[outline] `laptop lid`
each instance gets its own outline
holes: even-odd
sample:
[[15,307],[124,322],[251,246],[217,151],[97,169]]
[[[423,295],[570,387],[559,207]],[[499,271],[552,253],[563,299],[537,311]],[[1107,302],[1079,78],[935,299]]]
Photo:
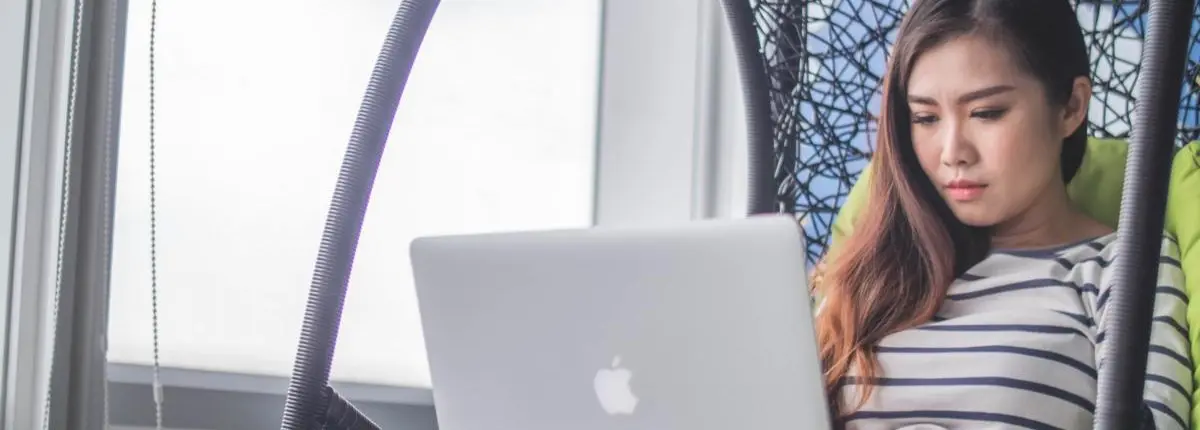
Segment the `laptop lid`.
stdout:
[[519,429],[529,430],[670,429],[823,429],[829,425],[806,280],[803,238],[795,221],[782,215],[741,220],[701,221],[654,228],[610,228],[426,238],[414,241],[411,253],[440,429],[445,430]]

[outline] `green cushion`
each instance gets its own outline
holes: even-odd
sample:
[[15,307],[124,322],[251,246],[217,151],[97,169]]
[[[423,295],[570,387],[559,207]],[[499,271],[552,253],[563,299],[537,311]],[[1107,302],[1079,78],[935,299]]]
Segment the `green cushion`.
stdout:
[[[1200,290],[1200,142],[1192,142],[1181,150],[1174,158],[1171,175],[1171,185],[1169,189],[1166,223],[1166,229],[1175,235],[1179,242],[1181,257],[1181,265],[1185,282],[1185,290],[1189,298],[1187,317],[1193,367],[1200,359],[1200,300],[1192,300]],[[1191,426],[1196,429],[1200,422],[1200,368],[1194,368],[1192,412]]]
[[[1200,288],[1200,141],[1185,146],[1175,155],[1172,166],[1166,221],[1166,230],[1178,239],[1181,253],[1181,263],[1185,279],[1185,289],[1190,297],[1195,297]],[[1068,186],[1068,193],[1077,207],[1094,218],[1114,228],[1117,224],[1128,146],[1125,141],[1112,139],[1089,139],[1088,147],[1079,171]],[[852,231],[858,210],[867,198],[870,173],[869,165],[850,192],[832,227],[831,246],[835,247],[840,240]],[[1200,361],[1200,300],[1189,300],[1188,319],[1193,363]],[[1200,367],[1194,375],[1196,390],[1193,395],[1192,428],[1200,428],[1200,377]]]

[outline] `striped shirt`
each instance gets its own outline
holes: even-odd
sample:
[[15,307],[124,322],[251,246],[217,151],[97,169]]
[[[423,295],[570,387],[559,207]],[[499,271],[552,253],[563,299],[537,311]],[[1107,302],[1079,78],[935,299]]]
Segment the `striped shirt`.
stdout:
[[[995,251],[952,284],[934,322],[885,337],[878,346],[881,378],[867,403],[847,416],[847,429],[1091,429],[1096,395],[1097,362],[1104,344],[1103,320],[1113,278],[1111,262],[1118,251],[1114,234],[1058,248],[1032,251]],[[1192,384],[1186,321],[1186,304],[1177,242],[1168,238],[1162,244],[1143,406],[1157,429],[1188,429]],[[851,375],[841,393],[850,404],[856,404],[858,386]]]

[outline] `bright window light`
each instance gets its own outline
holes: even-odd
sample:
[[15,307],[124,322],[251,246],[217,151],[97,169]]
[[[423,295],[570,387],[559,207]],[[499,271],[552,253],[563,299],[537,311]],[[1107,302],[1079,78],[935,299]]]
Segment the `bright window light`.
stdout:
[[[275,375],[289,375],[326,210],[344,150],[375,59],[399,0],[211,0],[200,2],[159,2],[156,108],[159,328],[162,366]],[[599,0],[443,0],[423,45],[396,118],[367,217],[344,311],[333,375],[334,379],[424,388],[430,383],[408,255],[409,241],[418,235],[588,226],[592,220],[600,13]],[[116,206],[108,355],[112,362],[147,364],[152,361],[149,220],[149,0],[130,1]]]

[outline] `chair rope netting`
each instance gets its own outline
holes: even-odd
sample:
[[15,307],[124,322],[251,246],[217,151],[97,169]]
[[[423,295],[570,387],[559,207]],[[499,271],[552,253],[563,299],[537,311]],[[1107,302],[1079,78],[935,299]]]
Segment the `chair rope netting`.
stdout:
[[[911,0],[751,0],[754,21],[768,80],[775,164],[776,198],[782,210],[803,219],[809,263],[816,264],[828,248],[835,216],[872,154],[877,128],[875,120],[880,101],[880,80],[884,73],[887,53]],[[1088,124],[1088,135],[1105,138],[1129,138],[1130,129],[1148,9],[1145,1],[1111,0],[1075,0],[1077,11],[1091,55],[1094,89]],[[1200,137],[1200,25],[1193,25],[1181,93],[1177,143],[1181,146]],[[1200,8],[1193,13],[1193,22],[1200,20]]]

